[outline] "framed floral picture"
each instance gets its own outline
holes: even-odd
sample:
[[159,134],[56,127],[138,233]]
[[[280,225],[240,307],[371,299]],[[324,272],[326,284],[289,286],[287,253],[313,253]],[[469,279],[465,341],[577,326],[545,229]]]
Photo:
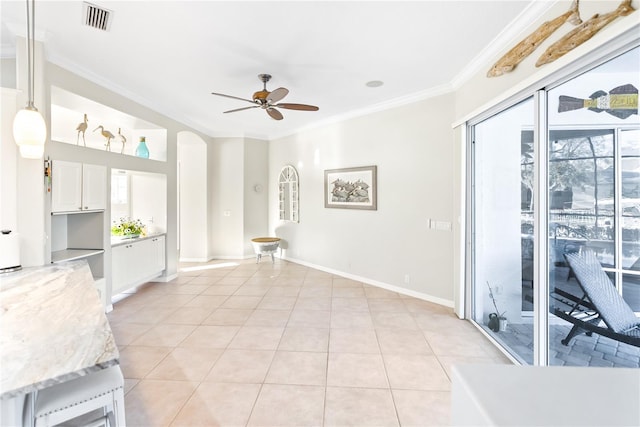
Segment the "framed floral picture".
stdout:
[[339,169],[325,170],[324,183],[325,208],[361,209],[368,210],[377,210],[377,166],[366,166],[364,167],[345,168]]

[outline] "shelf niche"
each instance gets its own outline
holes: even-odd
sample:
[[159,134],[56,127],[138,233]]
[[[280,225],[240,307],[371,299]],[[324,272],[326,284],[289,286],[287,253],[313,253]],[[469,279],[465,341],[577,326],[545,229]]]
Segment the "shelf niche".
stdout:
[[69,214],[53,214],[51,220],[51,259],[52,263],[82,259],[87,260],[95,281],[104,278],[104,212],[84,212]]
[[[106,139],[97,128],[101,125],[115,136],[110,140],[110,153],[134,156],[141,137],[145,137],[150,160],[167,161],[167,130],[157,125],[111,108],[55,86],[51,86],[51,140],[80,147],[108,151],[106,145]],[[84,114],[87,114],[87,128],[84,134],[85,140],[76,128],[84,121]],[[122,141],[118,134],[120,132],[127,140],[123,147]]]

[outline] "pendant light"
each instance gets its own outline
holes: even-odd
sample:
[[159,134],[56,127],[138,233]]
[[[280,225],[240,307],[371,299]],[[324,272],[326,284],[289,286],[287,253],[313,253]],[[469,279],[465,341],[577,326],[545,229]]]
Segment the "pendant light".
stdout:
[[15,142],[19,146],[21,156],[25,158],[34,159],[42,158],[44,153],[44,148],[47,132],[46,125],[44,119],[35,106],[33,101],[34,93],[34,68],[35,57],[34,53],[35,23],[35,1],[31,0],[31,9],[29,5],[30,0],[26,0],[27,22],[27,48],[28,70],[28,101],[27,106],[16,114],[13,124],[13,133]]

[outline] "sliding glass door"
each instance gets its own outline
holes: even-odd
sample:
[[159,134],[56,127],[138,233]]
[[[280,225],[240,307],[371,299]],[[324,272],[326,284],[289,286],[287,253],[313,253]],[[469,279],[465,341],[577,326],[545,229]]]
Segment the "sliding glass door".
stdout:
[[530,98],[477,124],[473,129],[474,191],[474,288],[473,319],[523,363],[533,363],[533,325],[531,316],[533,308],[533,192],[532,170],[533,152],[531,152],[534,100]]
[[575,327],[575,317],[606,328],[596,307],[591,305],[567,260],[567,254],[594,253],[600,270],[609,278],[607,286],[636,313],[640,313],[640,120],[638,114],[638,89],[640,85],[640,48],[636,47],[600,65],[552,87],[541,89],[535,94],[472,124],[469,129],[470,140],[472,188],[470,200],[472,221],[471,252],[472,319],[515,359],[524,364],[640,367],[640,348],[610,337]]
[[[638,47],[548,91],[548,170],[549,278],[549,365],[619,366],[640,367],[640,349],[596,333],[588,336],[583,329],[575,329],[571,318],[589,321],[616,315],[616,305],[610,297],[605,305],[576,304],[585,294],[584,286],[593,280],[583,278],[581,284],[566,259],[567,254],[592,252],[610,280],[601,286],[612,287],[632,309],[639,311],[638,290],[640,258],[640,130],[638,115],[638,98],[640,53]],[[607,328],[601,321],[597,326]],[[561,313],[570,313],[571,319]]]

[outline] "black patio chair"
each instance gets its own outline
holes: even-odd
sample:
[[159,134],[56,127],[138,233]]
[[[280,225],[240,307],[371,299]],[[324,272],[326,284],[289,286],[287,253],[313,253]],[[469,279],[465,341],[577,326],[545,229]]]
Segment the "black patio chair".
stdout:
[[566,299],[570,309],[566,311],[555,306],[554,312],[557,316],[573,324],[572,328],[567,336],[561,341],[565,346],[577,334],[584,332],[589,336],[595,333],[633,346],[640,347],[640,320],[619,293],[603,269],[594,252],[585,248],[579,252],[563,254],[571,269],[583,293],[582,297],[570,294],[564,290],[556,289],[556,292]]

